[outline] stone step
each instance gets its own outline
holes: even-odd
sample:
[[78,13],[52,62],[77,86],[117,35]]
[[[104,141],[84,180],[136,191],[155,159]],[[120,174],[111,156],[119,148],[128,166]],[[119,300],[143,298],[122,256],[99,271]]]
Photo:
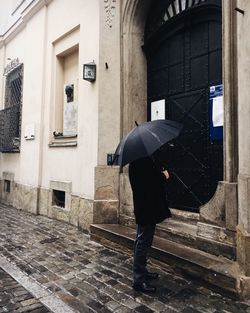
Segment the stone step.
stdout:
[[[200,214],[171,208],[172,217],[157,225],[156,234],[160,237],[172,241],[204,251],[217,256],[223,256],[231,260],[236,260],[236,241],[235,232],[231,231],[219,226],[205,223],[200,220]],[[135,222],[133,218],[121,214],[120,224],[133,228],[135,228]]]
[[174,218],[170,218],[160,224],[157,225],[156,231],[156,235],[162,238],[163,238],[190,246],[195,246],[195,242],[197,237],[197,225],[195,224],[185,222],[181,220],[178,220]]
[[192,247],[218,256],[223,256],[231,260],[235,260],[236,254],[236,250],[235,245],[231,242],[221,242],[217,240],[213,240],[212,238],[206,238],[199,235],[198,227],[195,223],[174,218],[171,218],[158,225],[157,224],[156,235],[162,238],[182,244],[186,246]]
[[[165,239],[158,236],[155,236],[152,248],[149,255],[154,258],[170,265],[186,274],[188,274],[197,279],[207,283],[211,288],[233,298],[238,298],[237,287],[237,279],[236,279],[238,271],[237,263],[226,258],[214,256],[214,255],[186,246],[182,244]],[[90,233],[91,239],[108,246],[125,247],[132,249],[135,236],[135,231],[134,229],[116,224],[93,224],[90,228]]]
[[171,208],[172,217],[176,220],[178,220],[189,223],[190,224],[197,224],[198,220],[199,222],[200,214],[198,213],[196,213],[183,210]]

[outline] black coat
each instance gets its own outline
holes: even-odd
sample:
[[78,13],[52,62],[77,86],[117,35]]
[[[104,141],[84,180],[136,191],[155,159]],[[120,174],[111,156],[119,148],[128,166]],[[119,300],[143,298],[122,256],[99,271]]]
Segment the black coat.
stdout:
[[144,225],[148,225],[160,223],[165,219],[171,216],[166,197],[166,179],[164,174],[160,170],[160,168],[157,168],[151,158],[144,158],[132,162],[129,166],[129,176],[131,187],[133,192],[134,210],[136,224]]

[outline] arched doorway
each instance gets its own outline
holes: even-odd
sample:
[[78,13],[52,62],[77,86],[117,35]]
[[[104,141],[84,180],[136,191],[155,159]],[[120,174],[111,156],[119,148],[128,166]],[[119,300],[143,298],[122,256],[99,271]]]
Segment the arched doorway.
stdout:
[[210,87],[222,84],[222,33],[221,0],[160,0],[157,5],[153,3],[148,16],[145,31],[145,41],[144,48],[147,56],[148,100],[148,119],[150,119],[152,103],[161,100],[165,105],[165,118],[176,120],[184,123],[184,131],[173,147],[169,147],[164,157],[169,166],[172,173],[169,185],[169,198],[171,207],[190,210],[198,212],[199,207],[211,199],[216,189],[218,181],[223,180],[223,139],[221,135],[215,138],[212,135],[212,120],[211,104],[209,100]]

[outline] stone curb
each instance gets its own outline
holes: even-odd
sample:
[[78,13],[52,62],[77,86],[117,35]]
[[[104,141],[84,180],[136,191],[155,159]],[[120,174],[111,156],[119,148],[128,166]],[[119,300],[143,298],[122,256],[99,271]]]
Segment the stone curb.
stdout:
[[18,267],[13,264],[4,257],[0,255],[0,267],[16,281],[20,284],[38,300],[53,313],[76,313],[70,307],[61,300],[55,296],[51,294],[46,290],[39,285],[22,272]]

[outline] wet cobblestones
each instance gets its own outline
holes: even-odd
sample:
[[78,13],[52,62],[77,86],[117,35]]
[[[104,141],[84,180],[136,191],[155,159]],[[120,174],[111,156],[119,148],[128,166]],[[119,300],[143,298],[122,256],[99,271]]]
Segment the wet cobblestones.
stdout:
[[[109,312],[124,313],[136,312],[141,313],[153,312],[170,313],[174,312],[189,313],[250,313],[250,303],[243,303],[223,297],[181,276],[170,268],[161,269],[155,265],[151,264],[149,269],[160,272],[160,279],[155,283],[158,292],[154,295],[148,295],[133,291],[131,285],[132,269],[132,260],[131,255],[125,254],[108,249],[90,240],[88,235],[67,224],[40,216],[35,216],[0,204],[0,255],[19,268],[27,276],[52,295],[60,299],[76,312],[109,313]],[[0,291],[1,296],[4,287],[1,278]],[[16,312],[14,311],[3,311],[0,305],[0,312]],[[12,294],[17,299],[21,296]]]

